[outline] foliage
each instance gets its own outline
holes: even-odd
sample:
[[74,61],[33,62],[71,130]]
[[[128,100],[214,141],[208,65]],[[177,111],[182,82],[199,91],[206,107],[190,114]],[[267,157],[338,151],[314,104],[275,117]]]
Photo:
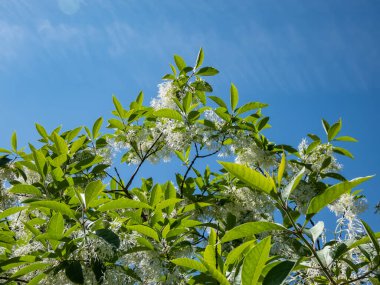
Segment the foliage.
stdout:
[[[212,92],[212,87],[205,79],[218,73],[218,69],[202,66],[204,56],[201,48],[194,67],[190,66],[178,55],[174,56],[175,66],[170,65],[172,72],[162,78],[166,81],[159,85],[159,94],[148,106],[143,104],[143,92],[127,107],[113,96],[114,109],[105,132],[102,118],[97,119],[92,128],[83,127],[65,131],[58,128],[49,133],[42,125],[35,124],[40,140],[27,149],[18,147],[16,132],[12,136],[10,149],[0,149],[1,210],[0,217],[0,279],[3,284],[247,284],[379,284],[380,233],[374,233],[368,225],[356,217],[365,207],[365,197],[354,189],[371,177],[364,177],[348,180],[340,174],[341,166],[334,155],[353,157],[349,151],[335,144],[343,141],[356,142],[354,138],[340,135],[342,120],[331,125],[323,119],[326,141],[311,133],[297,148],[272,142],[261,132],[269,127],[269,118],[261,112],[267,105],[258,101],[239,105],[238,89],[231,83],[229,103],[216,96],[205,96]],[[179,166],[171,181],[160,183],[153,181],[158,177],[146,177],[139,183],[136,178],[145,162],[161,163],[179,159],[183,170]],[[337,216],[337,226],[333,235],[328,233],[319,213],[329,207]],[[212,163],[217,154],[220,160],[221,170]],[[215,166],[204,166],[202,160]]]

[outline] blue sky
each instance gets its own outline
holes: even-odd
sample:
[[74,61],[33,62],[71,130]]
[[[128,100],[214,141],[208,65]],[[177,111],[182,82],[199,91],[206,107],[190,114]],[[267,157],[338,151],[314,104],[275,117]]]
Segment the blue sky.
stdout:
[[[121,101],[127,103],[143,89],[148,100],[156,95],[161,76],[168,72],[173,54],[180,54],[189,62],[193,62],[200,47],[205,50],[205,64],[214,66],[222,72],[213,80],[216,95],[227,97],[230,83],[234,82],[238,88],[242,101],[261,101],[271,104],[265,113],[270,116],[273,128],[266,133],[273,141],[296,145],[310,132],[322,135],[321,118],[332,121],[343,118],[343,133],[357,138],[359,143],[346,146],[355,154],[355,160],[342,159],[345,175],[349,178],[380,173],[378,149],[380,112],[378,94],[380,90],[380,1],[331,0],[325,1],[283,0],[244,0],[238,1],[216,0],[201,1],[149,0],[115,0],[111,1],[91,0],[0,0],[0,146],[8,146],[12,131],[17,131],[21,143],[35,140],[34,122],[38,122],[50,130],[61,124],[66,128],[92,124],[100,115],[109,119],[112,106],[111,94],[116,94]],[[363,216],[380,231],[380,215],[373,215],[373,207],[380,198],[379,176],[364,185],[371,209]]]

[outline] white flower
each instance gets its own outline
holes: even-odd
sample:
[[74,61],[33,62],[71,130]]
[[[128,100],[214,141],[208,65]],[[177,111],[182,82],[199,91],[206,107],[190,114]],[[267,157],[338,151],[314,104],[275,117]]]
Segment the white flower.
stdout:
[[160,84],[157,85],[159,89],[157,98],[152,99],[151,103],[150,105],[156,110],[167,108],[172,109],[178,109],[178,108],[176,104],[173,100],[173,99],[176,95],[175,94],[175,89],[171,82],[164,82]]

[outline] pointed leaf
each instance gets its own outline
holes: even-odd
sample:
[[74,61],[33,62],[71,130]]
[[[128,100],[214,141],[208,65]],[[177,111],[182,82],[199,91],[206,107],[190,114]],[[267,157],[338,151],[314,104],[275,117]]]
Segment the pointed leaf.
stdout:
[[231,250],[227,256],[225,263],[225,267],[236,262],[234,261],[240,260],[238,259],[243,257],[242,256],[243,252],[253,244],[257,241],[255,239],[246,242]]
[[37,201],[29,203],[30,207],[35,207],[33,208],[40,207],[45,207],[53,210],[62,214],[66,215],[71,218],[75,218],[74,212],[65,204],[54,201]]
[[92,134],[93,138],[94,138],[98,137],[99,131],[101,127],[103,122],[103,118],[101,117],[99,117],[95,122],[92,129]]
[[151,209],[153,208],[149,205],[145,203],[139,201],[126,198],[118,198],[120,199],[113,200],[99,207],[98,210],[102,212],[110,210],[122,209],[135,208],[142,208]]
[[202,48],[200,48],[197,58],[195,67],[196,69],[200,67],[202,65],[204,58],[204,53]]
[[13,132],[11,138],[11,146],[13,151],[16,152],[17,150],[17,136],[16,132]]
[[172,109],[161,109],[154,112],[154,114],[155,116],[164,118],[173,119],[179,121],[183,121],[182,115],[177,111]]
[[297,187],[303,176],[305,172],[305,168],[304,166],[301,170],[291,181],[285,188],[282,193],[282,195],[283,199],[287,201],[289,197],[293,190]]
[[226,232],[221,241],[223,243],[237,239],[254,236],[255,234],[259,234],[267,231],[276,230],[288,231],[286,228],[279,224],[270,222],[263,221],[260,221],[256,222],[250,222],[237,226],[234,228]]
[[68,279],[70,279],[73,283],[78,284],[84,284],[84,277],[82,267],[80,261],[67,261],[67,263],[65,267],[65,273]]
[[249,186],[255,189],[263,192],[270,195],[275,191],[271,178],[267,177],[256,171],[250,168],[243,165],[234,163],[226,162],[219,162],[226,170],[235,176],[240,180],[245,183]]
[[367,223],[362,220],[361,221],[365,229],[367,234],[371,241],[373,245],[374,246],[378,256],[379,254],[380,256],[380,246],[377,238],[375,234],[372,230]]
[[234,110],[235,110],[236,107],[238,103],[239,98],[238,91],[236,87],[233,83],[231,83],[230,92],[230,99],[231,109]]
[[96,230],[95,234],[103,239],[114,247],[117,248],[119,248],[121,242],[119,236],[111,230],[109,229],[98,229],[100,230]]
[[263,108],[268,106],[268,104],[266,104],[258,102],[250,102],[240,107],[236,110],[236,114],[238,115],[254,109],[258,109]]
[[340,131],[342,126],[342,121],[340,118],[339,121],[331,126],[328,131],[328,141],[329,141],[333,140]]
[[242,271],[242,285],[257,285],[261,274],[264,267],[268,259],[271,246],[271,236],[265,238],[248,252],[244,260]]
[[90,204],[92,201],[98,197],[100,193],[104,190],[105,186],[100,180],[96,181],[93,181],[88,184],[85,190],[85,205],[87,205],[87,207],[91,207]]
[[286,156],[284,152],[283,151],[281,160],[278,170],[277,181],[279,186],[281,185],[282,177],[285,170],[286,164]]
[[213,76],[219,73],[220,72],[216,69],[212,67],[204,67],[200,69],[195,73],[198,76]]
[[263,285],[279,285],[283,284],[283,282],[292,270],[295,264],[295,262],[287,260],[286,260],[277,264],[269,270],[269,271],[266,275],[263,282]]
[[181,70],[186,67],[186,64],[184,60],[181,56],[177,55],[174,55],[174,60],[179,71],[183,71]]
[[152,238],[157,241],[159,241],[159,238],[157,232],[151,228],[143,225],[134,225],[132,226],[127,226],[128,229],[134,231],[136,231],[144,235]]
[[315,243],[320,235],[321,235],[324,229],[324,222],[322,221],[320,221],[316,224],[310,230],[310,231],[312,238],[313,242]]
[[179,258],[171,260],[171,262],[179,266],[180,266],[193,269],[194,270],[201,272],[206,272],[207,270],[205,266],[200,262],[189,258]]
[[311,200],[307,210],[307,220],[308,220],[317,213],[323,208],[337,199],[343,194],[347,192],[358,185],[372,178],[374,176],[368,176],[366,177],[362,177],[354,179],[350,181],[345,181],[334,185],[324,190],[322,194],[316,196]]
[[9,192],[15,194],[27,194],[35,196],[39,196],[38,197],[42,195],[40,190],[34,186],[30,185],[22,184],[17,184],[10,189]]

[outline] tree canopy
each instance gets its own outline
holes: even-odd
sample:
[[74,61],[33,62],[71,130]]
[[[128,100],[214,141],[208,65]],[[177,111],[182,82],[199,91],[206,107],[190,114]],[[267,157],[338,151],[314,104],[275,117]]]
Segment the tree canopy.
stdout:
[[[115,107],[105,129],[102,116],[92,126],[63,130],[59,127],[49,133],[40,123],[35,126],[41,139],[25,148],[18,145],[16,132],[12,135],[10,147],[0,149],[0,281],[4,284],[253,284],[380,284],[380,233],[374,233],[369,225],[357,217],[366,207],[364,194],[356,188],[372,176],[348,179],[342,175],[338,156],[354,157],[341,143],[357,142],[353,137],[341,135],[342,119],[332,123],[321,120],[326,135],[322,138],[311,133],[297,147],[273,142],[262,133],[269,126],[269,116],[263,115],[267,104],[259,102],[240,103],[238,88],[231,83],[229,100],[212,95],[213,88],[206,78],[219,74],[216,68],[202,65],[204,56],[202,48],[193,66],[189,66],[182,57],[175,55],[171,71],[163,77],[157,97],[145,105],[142,91],[130,104],[121,103],[114,95],[112,100]],[[145,163],[155,163],[161,169],[171,162],[181,162],[172,175],[172,181],[158,182],[159,170],[138,181],[137,177]],[[328,208],[336,218],[336,228],[327,232],[320,213]]]

